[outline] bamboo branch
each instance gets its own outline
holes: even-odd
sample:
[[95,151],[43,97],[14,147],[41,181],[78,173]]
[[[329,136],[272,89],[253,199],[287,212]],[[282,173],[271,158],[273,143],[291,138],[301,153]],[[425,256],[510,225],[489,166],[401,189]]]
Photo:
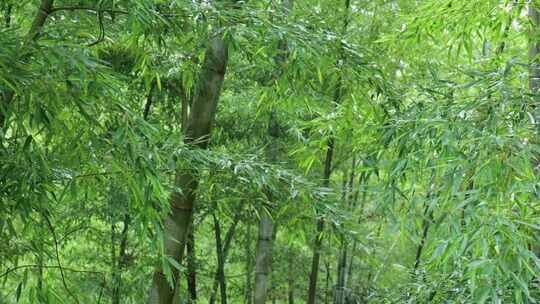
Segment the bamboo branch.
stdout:
[[58,240],[53,226],[48,216],[43,212],[41,212],[42,215],[45,219],[47,223],[48,227],[51,232],[53,236],[55,248],[55,254],[57,262],[58,267],[60,270],[62,281],[64,287],[70,296],[74,299],[77,304],[80,303],[78,299],[72,292],[69,288],[66,281],[64,272],[63,268],[61,264],[59,252],[58,247]]
[[104,273],[99,271],[83,270],[66,267],[60,267],[56,265],[43,265],[31,264],[27,264],[25,265],[20,265],[7,270],[4,273],[0,274],[0,278],[2,278],[8,275],[13,272],[17,271],[21,269],[30,268],[34,268],[55,269],[61,269],[65,271],[67,271],[79,273],[83,273],[96,274],[104,275]]
[[99,13],[105,12],[109,13],[118,14],[128,15],[130,13],[129,12],[122,10],[115,9],[99,8],[83,6],[58,6],[60,7],[55,7],[50,10],[49,13],[50,14],[60,11],[74,11],[81,10],[94,12]]

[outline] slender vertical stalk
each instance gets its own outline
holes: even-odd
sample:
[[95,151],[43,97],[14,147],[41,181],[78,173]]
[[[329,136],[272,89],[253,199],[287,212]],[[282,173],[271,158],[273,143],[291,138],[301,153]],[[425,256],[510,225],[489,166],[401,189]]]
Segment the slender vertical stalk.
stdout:
[[245,237],[245,256],[246,268],[245,287],[244,285],[245,290],[244,295],[245,293],[245,299],[244,304],[253,304],[252,289],[252,278],[253,268],[251,248],[252,237],[251,228],[251,223],[247,222],[246,224]]
[[11,17],[12,9],[13,5],[10,3],[8,3],[5,10],[4,15],[5,23],[5,27],[8,28],[11,26]]
[[[315,239],[314,239],[312,263],[309,279],[308,297],[307,304],[315,304],[316,298],[317,284],[322,243],[322,235],[325,225],[324,217],[321,216],[317,221]],[[335,143],[335,139],[333,134],[330,134],[327,140],[326,153],[324,164],[323,183],[322,181],[324,187],[328,187],[330,183],[330,179],[332,171],[332,165]],[[335,90],[334,99],[334,106],[337,106],[341,102],[343,81],[340,74]],[[342,35],[345,35],[349,21],[350,0],[345,0],[345,15]],[[343,62],[343,48],[341,44],[341,40],[339,40],[339,51],[340,55],[337,64],[341,69],[339,61]]]
[[294,304],[295,279],[294,274],[294,270],[296,266],[295,264],[294,253],[291,247],[289,247],[287,253],[288,269],[287,273],[288,277],[288,304]]
[[[538,126],[540,119],[540,115],[539,111],[540,105],[540,60],[539,56],[540,52],[540,42],[538,29],[540,28],[540,13],[538,9],[538,1],[533,0],[528,3],[528,12],[531,25],[529,32],[528,61],[529,59],[529,88],[530,92],[533,96],[533,101],[532,109],[535,110],[533,115],[534,119],[534,123]],[[531,247],[536,256],[540,257],[540,252],[539,245],[537,244]]]
[[[320,253],[322,245],[322,234],[324,230],[325,222],[324,218],[320,217],[317,221],[315,238],[313,248],[313,253],[311,269],[309,280],[308,300],[307,304],[314,304],[316,301],[316,293],[319,268],[320,257]],[[334,145],[334,141],[332,137],[328,141],[326,154],[325,161],[325,167],[323,177],[323,186],[328,188],[331,172],[331,166],[333,157]]]
[[[127,242],[130,219],[127,205],[128,203],[126,199],[119,199],[125,197],[122,195],[118,195],[120,190],[113,181],[110,187],[110,205],[111,245],[110,253],[111,257],[111,303],[116,304],[121,303],[122,293],[122,273],[126,263],[127,263]],[[122,220],[123,226],[121,232],[117,231],[118,213],[114,207],[120,204],[125,204],[125,210],[122,210],[123,214]]]
[[[354,272],[354,263],[356,255],[358,243],[358,239],[354,238],[351,250],[349,261],[347,265],[347,274],[345,278],[345,286],[349,286],[349,282],[351,281],[352,275]],[[370,173],[364,172],[358,175],[356,190],[354,191],[353,200],[351,206],[352,210],[354,210],[357,204],[362,185],[369,179]],[[364,188],[364,191],[362,191],[362,195],[361,202],[359,208],[362,215],[357,219],[360,224],[363,219],[362,213],[366,200],[367,193]],[[350,300],[346,296],[346,302]]]
[[[376,234],[375,240],[377,240],[380,238],[382,231],[382,229],[384,222],[381,221],[378,226]],[[373,273],[374,269],[370,268],[370,270],[367,276],[367,283],[369,284],[371,283],[374,276]],[[377,248],[376,246],[372,246],[374,247],[373,256],[378,256],[376,255],[380,253],[377,252]]]
[[[340,248],[337,266],[337,279],[334,297],[334,304],[344,304],[346,296],[346,283],[347,267],[348,241],[344,233],[340,233]],[[356,204],[353,200],[357,198],[354,192],[354,183],[356,172],[356,156],[353,155],[351,163],[351,171],[349,176],[345,173],[343,177],[343,209],[350,211],[353,204]]]
[[[464,200],[467,201],[469,200],[474,190],[474,181],[472,175],[467,185],[466,192],[464,196]],[[467,204],[465,204],[461,209],[461,227],[462,229],[466,229],[466,214]]]
[[[233,219],[233,221],[226,233],[222,248],[220,252],[216,250],[216,254],[221,254],[223,261],[223,268],[226,263],[231,244],[235,234],[237,225],[240,219],[241,212],[238,212]],[[209,304],[214,304],[215,302],[218,286],[220,286],[221,280],[226,279],[221,274],[219,268],[220,266],[218,262],[218,268],[215,273],[211,294],[209,300]],[[217,234],[216,239],[217,241]]]
[[324,291],[325,296],[324,301],[325,304],[329,304],[331,291],[330,292],[331,278],[330,264],[327,260],[325,263],[326,276],[325,293]]
[[150,85],[150,88],[146,98],[146,101],[143,112],[143,119],[146,120],[147,120],[149,114],[153,103],[153,94],[157,85],[156,81],[152,81]]
[[416,252],[415,261],[413,269],[413,273],[416,273],[421,261],[421,257],[423,249],[426,243],[431,222],[432,222],[433,218],[433,210],[429,208],[429,205],[430,204],[426,203],[423,214],[422,231],[421,239]]
[[348,286],[348,283],[351,279],[354,269],[354,258],[356,254],[357,246],[357,241],[356,238],[353,242],[351,250],[351,252],[348,264],[347,265],[347,275],[345,279],[345,285]]
[[118,302],[115,303],[121,303],[120,299],[122,298],[122,287],[123,283],[122,278],[122,274],[127,264],[128,258],[127,248],[129,227],[130,227],[131,219],[129,212],[129,210],[124,210],[124,215],[122,220],[123,226],[122,230],[120,234],[120,241],[118,259],[118,277],[116,287],[118,291],[117,292]]
[[424,248],[427,241],[430,226],[433,221],[433,215],[434,211],[432,207],[431,201],[433,200],[435,193],[435,171],[432,172],[431,180],[426,200],[424,203],[424,207],[422,225],[422,233],[420,242],[417,248],[413,270],[413,275],[415,275],[421,262],[421,256]]
[[214,225],[215,231],[216,251],[218,268],[216,273],[219,279],[220,284],[220,288],[221,304],[227,304],[226,283],[224,273],[224,260],[223,247],[221,239],[221,229],[219,221],[215,215],[216,214],[212,214]]
[[78,298],[71,290],[68,286],[64,269],[62,265],[61,261],[58,238],[53,225],[48,215],[47,216],[48,211],[42,211],[41,214],[45,220],[46,223],[52,235],[54,243],[54,251],[57,264],[61,276],[62,284],[69,296],[73,299],[75,303],[79,304],[80,302]]
[[345,304],[345,288],[346,290],[345,283],[346,276],[347,256],[347,243],[344,236],[342,234],[341,239],[341,244],[340,253],[338,259],[336,285],[334,299],[334,304]]
[[116,240],[116,226],[113,214],[111,217],[111,279],[112,283],[111,302],[114,304],[119,304],[120,302],[119,290],[118,285],[120,280],[119,279],[118,260],[116,254],[117,241]]
[[[340,279],[344,278],[342,265],[343,261],[343,253],[346,240],[344,234],[338,231],[339,237],[339,241],[340,245],[336,268],[336,284],[333,290],[333,303],[336,304],[341,303],[343,296],[344,282]],[[343,173],[342,180],[342,207],[345,211],[347,208],[347,201],[349,196],[348,181],[348,174],[346,168]]]
[[39,245],[41,250],[37,254],[36,259],[37,257],[38,272],[38,276],[37,281],[38,279],[37,288],[38,296],[40,300],[45,301],[43,291],[43,268],[44,262],[43,258],[44,248],[44,242],[40,241]]
[[186,98],[182,98],[182,105],[181,114],[182,128],[183,130],[186,126],[188,117],[189,110],[189,106],[188,102]]
[[[540,23],[540,14],[536,6],[535,1],[530,1],[528,8],[529,18],[531,22],[528,56],[529,62],[529,88],[530,92],[534,95],[535,108],[539,106],[537,104],[540,99],[540,66],[540,62],[538,56],[540,52],[540,41],[538,38],[538,30]],[[536,116],[535,119],[539,119]]]
[[179,89],[175,90],[181,101],[181,117],[180,115],[181,122],[181,126],[183,132],[187,126],[187,124],[189,116],[189,109],[192,103],[192,95],[189,94],[189,88],[186,88],[183,83],[179,83],[177,88]]

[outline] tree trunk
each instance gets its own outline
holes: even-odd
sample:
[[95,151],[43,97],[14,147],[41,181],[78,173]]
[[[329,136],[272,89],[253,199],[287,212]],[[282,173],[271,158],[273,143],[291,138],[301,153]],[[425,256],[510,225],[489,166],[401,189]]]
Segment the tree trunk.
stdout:
[[[217,33],[209,42],[197,87],[195,93],[192,107],[185,132],[185,142],[194,147],[205,149],[209,141],[219,97],[225,74],[228,57],[228,46],[222,37],[222,33]],[[179,263],[182,261],[187,232],[191,220],[197,182],[197,172],[182,170],[178,170],[175,179],[175,186],[183,191],[174,191],[171,196],[171,212],[166,218],[164,224],[164,232],[167,237],[164,243],[164,254],[172,258],[176,258]],[[167,281],[161,268],[157,267],[155,271],[147,302],[149,304],[170,304],[175,291]],[[173,268],[173,280],[177,283],[177,270]]]
[[[275,226],[274,221],[270,213],[273,208],[273,195],[269,191],[265,191],[270,205],[268,209],[263,207],[259,208],[259,215],[260,217],[258,229],[258,236],[255,259],[255,287],[254,304],[263,304],[266,302],[269,280],[269,276],[271,272],[272,254],[273,245],[275,237]],[[279,125],[275,116],[275,109],[273,109],[269,124],[269,132],[272,136],[273,140],[270,144],[267,152],[269,156],[269,162],[273,163],[277,154],[276,141],[279,136]]]
[[54,0],[41,0],[40,6],[29,31],[27,34],[27,40],[32,41],[36,39],[40,33],[53,7]]
[[193,217],[192,217],[189,230],[187,244],[186,248],[187,252],[187,274],[186,278],[187,282],[189,297],[189,303],[196,303],[197,299],[196,274],[196,267],[195,244],[195,228],[193,224]]
[[271,271],[271,265],[272,251],[274,236],[274,229],[275,229],[273,220],[267,211],[263,210],[260,214],[260,220],[258,230],[258,239],[256,251],[255,272],[255,291],[254,304],[265,304],[268,288],[269,275]]

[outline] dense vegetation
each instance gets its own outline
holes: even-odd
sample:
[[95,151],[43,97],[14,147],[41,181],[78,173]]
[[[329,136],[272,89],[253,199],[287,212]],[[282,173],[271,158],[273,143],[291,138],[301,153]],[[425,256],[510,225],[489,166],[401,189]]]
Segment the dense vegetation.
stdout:
[[539,103],[540,1],[499,0],[0,0],[0,303],[269,303],[537,303],[540,298],[540,231],[540,172]]

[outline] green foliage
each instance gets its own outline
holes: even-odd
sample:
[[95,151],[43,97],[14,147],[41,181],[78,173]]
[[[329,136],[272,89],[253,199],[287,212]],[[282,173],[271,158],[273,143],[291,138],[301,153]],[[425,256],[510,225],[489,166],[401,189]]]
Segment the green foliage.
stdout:
[[[187,295],[185,277],[189,265],[164,254],[163,217],[171,211],[170,196],[175,187],[174,172],[184,170],[199,173],[194,223],[198,302],[209,300],[217,264],[212,213],[219,217],[224,235],[238,213],[240,218],[225,265],[229,303],[243,302],[251,289],[258,218],[262,210],[269,210],[278,227],[275,242],[270,297],[284,304],[291,289],[298,299],[306,300],[316,218],[326,219],[318,288],[319,301],[332,298],[336,289],[338,260],[344,247],[348,254],[345,292],[352,303],[536,303],[538,298],[539,248],[538,96],[527,87],[532,60],[527,52],[537,34],[524,2],[446,0],[350,1],[350,11],[345,11],[345,1],[296,0],[286,19],[280,1],[197,1],[179,0],[55,1],[36,39],[28,38],[41,1],[3,1],[0,8],[0,303],[112,303],[119,292],[121,303],[142,303],[155,266],[161,267],[172,284],[175,269],[180,272],[180,294]],[[221,27],[232,48],[208,151],[184,144],[182,112],[192,102],[210,32]],[[332,175],[327,188],[322,181],[328,145],[334,140]],[[273,110],[282,136],[273,143],[266,132]],[[275,161],[268,161],[268,146],[273,144]]]

